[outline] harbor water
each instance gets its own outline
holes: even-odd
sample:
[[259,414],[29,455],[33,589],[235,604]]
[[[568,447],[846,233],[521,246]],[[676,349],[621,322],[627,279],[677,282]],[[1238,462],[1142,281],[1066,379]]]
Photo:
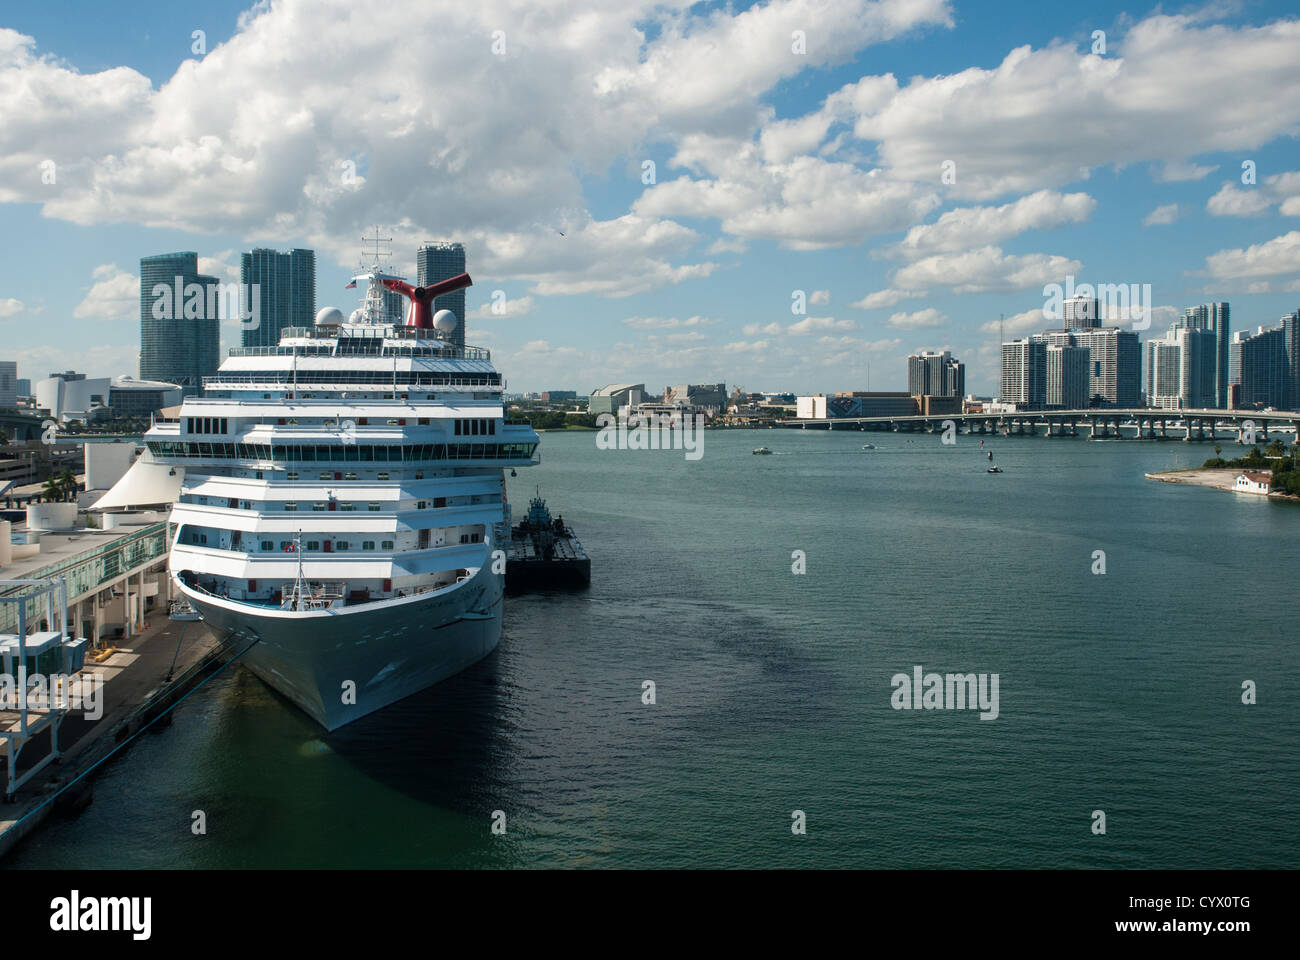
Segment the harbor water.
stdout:
[[[509,597],[501,647],[469,672],[328,735],[245,670],[233,666],[184,701],[165,730],[142,735],[96,778],[93,804],[77,818],[50,821],[7,860],[6,867],[864,867],[1285,868],[1300,862],[1300,713],[1293,704],[1300,673],[1294,596],[1300,564],[1300,504],[1144,479],[1145,472],[1195,465],[1214,454],[1212,444],[997,437],[984,441],[1005,473],[991,475],[977,436],[946,447],[938,435],[768,430],[707,432],[700,460],[676,451],[597,450],[594,432],[545,433],[541,464],[512,481],[509,495],[518,518],[536,485],[593,558],[590,590]],[[895,710],[893,676],[924,672],[998,674],[997,718],[968,709]],[[1243,684],[1255,687],[1257,703],[1243,704]],[[807,832],[792,832],[798,810]]]

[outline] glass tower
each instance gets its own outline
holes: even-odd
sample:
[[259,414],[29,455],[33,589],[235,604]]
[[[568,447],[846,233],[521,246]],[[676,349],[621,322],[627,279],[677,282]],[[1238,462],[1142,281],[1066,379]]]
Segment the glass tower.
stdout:
[[219,364],[220,336],[218,278],[197,273],[197,253],[190,251],[143,257],[140,262],[140,298],[141,340],[139,362],[139,379],[179,384],[189,396],[200,393],[202,377],[215,375]]
[[[417,286],[426,286],[466,272],[466,259],[463,245],[458,242],[434,242],[419,246],[417,253]],[[459,322],[448,339],[459,347],[465,346],[465,313],[466,295],[463,289],[434,299],[432,306],[433,312],[444,309],[451,310]]]

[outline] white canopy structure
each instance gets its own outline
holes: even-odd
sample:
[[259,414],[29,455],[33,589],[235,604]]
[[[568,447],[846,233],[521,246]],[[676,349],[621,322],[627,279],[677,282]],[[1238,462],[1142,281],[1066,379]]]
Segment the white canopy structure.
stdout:
[[90,510],[102,510],[114,508],[137,508],[163,505],[170,506],[176,502],[184,476],[184,468],[157,463],[146,448],[136,461],[113,487],[91,506]]

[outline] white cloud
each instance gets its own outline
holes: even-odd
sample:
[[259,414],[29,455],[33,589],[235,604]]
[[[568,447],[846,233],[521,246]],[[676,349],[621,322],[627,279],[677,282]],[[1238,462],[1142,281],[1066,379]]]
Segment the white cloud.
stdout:
[[1153,210],[1141,221],[1144,226],[1173,224],[1177,219],[1179,211],[1178,204],[1160,205]]
[[982,333],[996,334],[1000,332],[1009,337],[1016,337],[1045,330],[1057,326],[1058,322],[1045,318],[1042,306],[1018,313],[1008,318],[988,321],[979,328]]
[[1218,165],[1209,165],[1201,166],[1188,161],[1175,160],[1165,163],[1153,172],[1153,179],[1159,182],[1182,182],[1199,180],[1218,169]]
[[893,307],[903,300],[920,298],[926,295],[927,291],[923,290],[908,290],[886,289],[871,293],[861,299],[850,304],[850,306],[862,309],[873,309]]
[[102,264],[92,271],[93,284],[87,294],[73,311],[73,317],[78,319],[91,318],[102,320],[119,320],[138,317],[140,306],[140,282],[137,276],[122,270],[114,264]]
[[471,313],[472,317],[483,319],[506,319],[524,316],[532,312],[535,305],[533,297],[529,296],[507,298],[502,301],[501,313],[494,310],[495,302],[490,300],[482,305]]
[[891,315],[886,322],[890,326],[901,329],[915,329],[925,327],[942,326],[947,320],[946,315],[933,307],[911,312],[898,312]]
[[1254,187],[1240,188],[1231,183],[1227,183],[1207,201],[1206,210],[1214,216],[1224,216],[1243,217],[1260,215],[1266,212],[1273,203],[1262,190]]
[[657,329],[667,329],[694,328],[709,325],[717,321],[701,316],[695,315],[683,320],[676,317],[629,317],[621,321],[623,325],[636,329],[648,330]]
[[960,253],[931,256],[900,268],[893,276],[891,284],[894,288],[910,289],[949,286],[957,293],[1023,290],[1042,286],[1051,282],[1061,282],[1067,274],[1078,274],[1082,269],[1081,262],[1063,257],[1044,254],[1008,255],[998,248],[991,246]]
[[7,319],[23,312],[24,308],[23,302],[14,298],[5,298],[0,300],[0,320]]
[[1244,249],[1224,249],[1206,258],[1206,273],[1212,277],[1224,280],[1272,276],[1291,273],[1300,273],[1300,231],[1292,231],[1261,244],[1252,245]]
[[1096,207],[1096,201],[1086,193],[1063,194],[1048,190],[1041,190],[997,207],[967,207],[946,211],[935,223],[912,227],[894,251],[911,259],[935,253],[954,252],[988,245],[1030,230],[1053,228],[1066,223],[1087,221]]
[[831,299],[829,290],[814,290],[809,296],[809,303],[813,305],[824,305],[829,304]]

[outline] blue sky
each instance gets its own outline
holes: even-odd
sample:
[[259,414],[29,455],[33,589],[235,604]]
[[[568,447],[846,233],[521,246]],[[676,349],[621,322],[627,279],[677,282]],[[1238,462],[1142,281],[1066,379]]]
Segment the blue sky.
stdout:
[[[419,239],[460,238],[469,251],[468,341],[490,347],[512,390],[727,380],[754,390],[841,391],[871,389],[903,389],[908,351],[949,348],[968,363],[968,389],[994,393],[998,314],[1008,317],[1008,336],[1041,329],[1044,282],[1150,283],[1157,336],[1177,310],[1215,298],[1232,302],[1234,329],[1270,324],[1300,305],[1300,24],[1286,4],[1248,3],[1182,7],[791,0],[758,5],[593,4],[566,20],[514,3],[385,5],[382,13],[327,0],[315,3],[205,4],[202,14],[164,3],[22,5],[0,14],[0,212],[11,246],[0,284],[0,357],[18,359],[24,378],[70,367],[97,375],[136,373],[139,257],[192,248],[221,275],[252,245],[317,248],[319,305],[353,306],[344,285],[371,224],[398,238],[396,262],[411,273]],[[483,312],[494,290],[505,291],[507,315]],[[807,315],[791,314],[792,290],[808,294]],[[41,162],[56,160],[57,184],[41,184]],[[1241,184],[1241,161],[1255,163],[1256,183]],[[1093,55],[1093,30],[1106,31],[1107,52]],[[656,183],[642,184],[642,161],[655,162]],[[955,183],[941,182],[941,161],[955,163]],[[192,53],[193,30],[205,30],[203,56]],[[792,30],[804,31],[806,53],[792,51]],[[504,32],[505,53],[491,51],[495,30]],[[360,178],[340,183],[348,159]]]

